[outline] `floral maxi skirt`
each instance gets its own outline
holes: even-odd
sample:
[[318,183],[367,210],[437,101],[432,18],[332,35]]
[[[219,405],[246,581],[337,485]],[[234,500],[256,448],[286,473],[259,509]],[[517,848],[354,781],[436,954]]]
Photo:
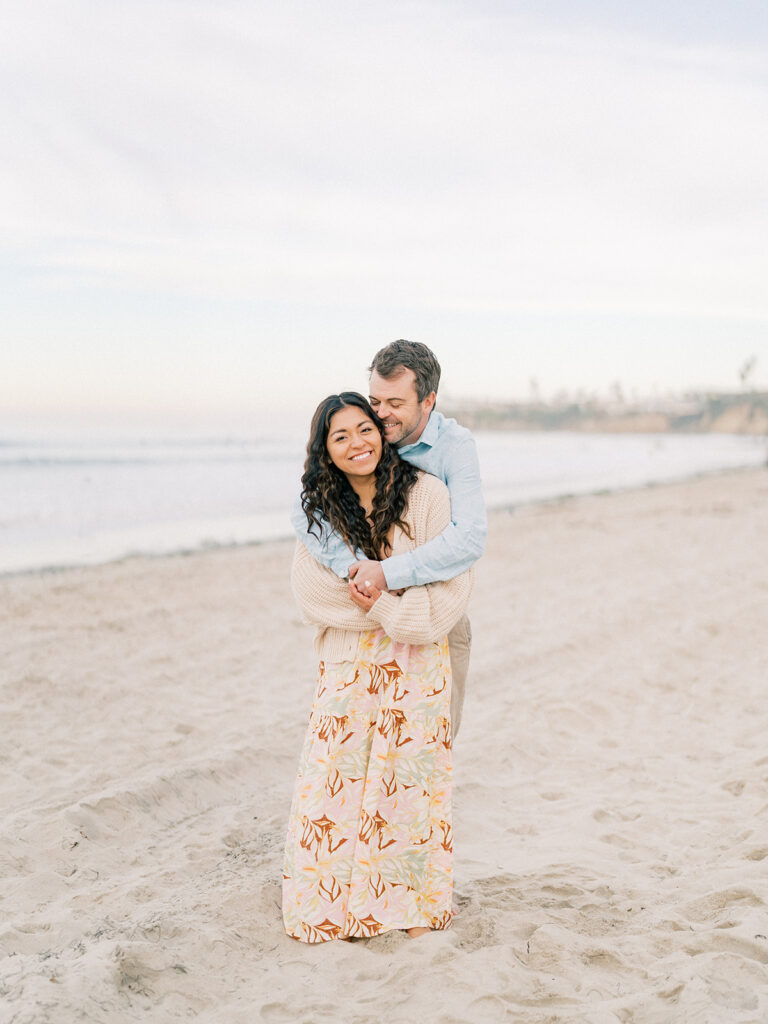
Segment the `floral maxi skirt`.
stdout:
[[287,934],[313,944],[343,937],[370,937],[390,930],[417,927],[444,929],[451,924],[452,879],[450,665],[447,639],[422,646],[395,643],[380,630],[361,633],[356,660],[321,665],[294,792],[285,850],[283,889],[283,915]]

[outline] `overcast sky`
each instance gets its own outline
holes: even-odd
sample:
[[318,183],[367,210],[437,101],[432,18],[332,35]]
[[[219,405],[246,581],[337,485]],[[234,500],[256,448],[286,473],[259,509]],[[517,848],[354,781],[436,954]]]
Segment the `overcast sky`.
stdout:
[[306,409],[329,391],[366,387],[365,368],[377,347],[402,336],[433,346],[444,367],[443,394],[499,398],[526,395],[535,377],[543,392],[607,389],[617,379],[627,392],[738,386],[738,368],[757,353],[754,384],[768,389],[768,4],[755,2],[612,3],[437,0],[433,2],[159,0],[0,3],[0,287],[3,317],[0,350],[0,411],[190,411],[195,414]]

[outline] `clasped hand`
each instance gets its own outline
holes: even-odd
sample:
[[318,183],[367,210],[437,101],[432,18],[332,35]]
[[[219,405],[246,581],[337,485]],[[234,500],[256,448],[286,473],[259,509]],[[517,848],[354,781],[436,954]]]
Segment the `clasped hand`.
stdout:
[[371,608],[382,592],[387,589],[387,582],[380,562],[372,560],[360,560],[349,566],[349,585],[350,597],[355,604],[366,612]]
[[349,591],[352,602],[366,612],[368,612],[381,595],[381,591],[374,585],[368,581],[367,594],[360,590],[353,578],[349,580]]
[[350,565],[348,570],[350,580],[355,582],[358,590],[361,594],[371,596],[374,589],[378,591],[377,596],[382,592],[388,589],[388,584],[380,561],[370,560],[360,560]]
[[[352,601],[367,613],[383,592],[388,590],[387,582],[380,561],[364,560],[352,564],[349,568],[349,590]],[[404,588],[396,590],[390,592],[396,596],[404,594]]]

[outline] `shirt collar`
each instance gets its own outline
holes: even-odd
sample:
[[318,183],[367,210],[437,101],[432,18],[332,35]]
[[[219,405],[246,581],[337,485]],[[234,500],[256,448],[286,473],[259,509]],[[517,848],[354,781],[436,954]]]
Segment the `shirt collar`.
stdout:
[[439,421],[441,414],[433,410],[430,414],[426,425],[419,438],[414,442],[400,448],[400,453],[406,452],[422,444],[432,447],[438,441],[439,427]]

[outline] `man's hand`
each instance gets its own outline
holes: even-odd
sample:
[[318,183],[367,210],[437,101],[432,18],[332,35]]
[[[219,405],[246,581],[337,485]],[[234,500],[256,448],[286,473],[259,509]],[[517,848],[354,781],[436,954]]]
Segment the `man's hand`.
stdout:
[[350,580],[355,582],[358,590],[361,594],[370,596],[375,588],[379,597],[379,593],[388,589],[386,578],[379,561],[364,560],[353,563],[348,569]]
[[371,592],[370,595],[363,593],[358,587],[353,580],[349,581],[349,591],[352,602],[366,612],[368,612],[379,597],[381,592],[375,585],[371,584],[369,588]]

